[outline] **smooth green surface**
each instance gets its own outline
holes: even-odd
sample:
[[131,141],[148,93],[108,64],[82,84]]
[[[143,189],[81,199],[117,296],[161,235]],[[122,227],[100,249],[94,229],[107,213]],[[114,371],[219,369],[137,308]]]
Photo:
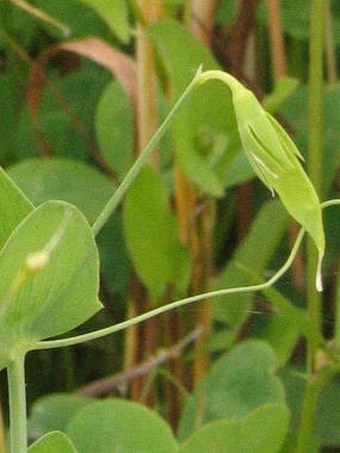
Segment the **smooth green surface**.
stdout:
[[34,209],[32,204],[24,194],[9,177],[5,171],[0,166],[0,220],[1,218],[0,227],[0,248],[2,248],[13,231],[24,218]]
[[[201,190],[213,196],[223,196],[224,187],[228,184],[227,171],[231,162],[240,149],[240,145],[234,115],[228,94],[224,93],[222,87],[212,83],[198,89],[192,95],[187,105],[178,116],[172,130],[173,147],[178,163],[191,182]],[[158,22],[150,27],[148,32],[167,75],[174,98],[178,97],[192,78],[198,68],[201,64],[203,71],[213,68],[217,68],[218,64],[204,46],[197,41],[190,32],[174,21],[167,19]],[[225,102],[220,101],[225,98]]]
[[218,419],[240,420],[262,405],[282,403],[284,399],[283,387],[278,377],[274,375],[277,364],[277,359],[269,345],[259,340],[248,340],[236,346],[229,352],[216,361],[188,400],[180,423],[179,436],[181,440],[188,438],[198,426]]
[[[324,149],[322,162],[319,163],[323,165],[323,194],[328,193],[330,187],[336,175],[340,160],[340,149],[339,145],[340,137],[340,131],[338,125],[338,113],[340,109],[340,89],[338,85],[331,87],[325,87],[324,108],[324,123],[323,127]],[[302,84],[295,93],[295,94],[285,101],[280,110],[289,123],[294,125],[294,129],[295,135],[294,140],[302,151],[306,151],[308,136],[308,114],[307,110],[308,92],[308,88]]]
[[69,438],[63,433],[59,431],[54,431],[45,435],[40,439],[30,446],[28,450],[29,453],[78,453],[75,447]]
[[29,436],[39,437],[51,431],[65,431],[67,425],[75,415],[75,414],[93,401],[91,398],[87,398],[76,395],[63,393],[54,394],[52,393],[34,402],[31,408],[28,423]]
[[221,453],[274,453],[279,451],[284,439],[288,427],[289,413],[285,405],[281,404],[279,405],[264,405],[252,412],[246,417],[240,420],[226,421],[218,421],[210,423],[195,432],[180,448],[180,453],[216,452]]
[[28,440],[26,415],[27,411],[26,398],[25,371],[25,350],[23,353],[16,351],[15,352],[7,364],[7,379],[8,385],[9,407],[10,439],[10,453],[26,453]]
[[10,359],[18,354],[27,352],[38,340],[64,333],[86,321],[100,309],[102,304],[98,301],[99,271],[98,254],[90,227],[81,213],[72,205],[62,202],[51,201],[45,203],[28,215],[15,231],[0,253],[0,292],[1,296],[0,309],[0,342],[2,346],[0,353],[0,369],[4,367]]
[[132,163],[132,156],[134,136],[133,127],[133,112],[126,93],[120,85],[118,81],[112,80],[105,89],[98,104],[96,114],[96,135],[101,152],[107,164],[116,172],[118,177],[122,179],[129,169]]
[[279,110],[281,106],[286,100],[291,98],[297,90],[299,83],[297,79],[290,77],[282,77],[275,83],[273,91],[263,98],[262,104],[266,111],[273,115]]
[[[223,268],[214,282],[212,287],[214,290],[218,289],[249,285],[254,283],[254,279],[251,275],[247,275],[242,268],[255,270],[257,275],[261,275],[269,264],[287,228],[289,220],[288,216],[280,202],[275,200],[267,202],[261,209],[253,221],[248,234],[228,264]],[[253,294],[233,295],[222,297],[222,300],[214,303],[214,316],[216,320],[220,320],[235,328],[236,332],[247,317],[253,298]],[[275,268],[279,267],[281,263],[276,263]]]
[[[1,109],[0,114],[0,134],[1,138],[0,147],[0,160],[2,166],[13,160],[13,149],[16,126],[20,112],[19,108],[20,104],[19,93],[16,92],[13,78],[8,74],[3,71],[0,74],[0,105],[6,107]],[[2,19],[0,11],[0,21],[4,20]],[[0,37],[0,43],[1,41],[1,35]]]
[[[58,8],[56,8],[55,0],[36,0],[36,6],[54,18],[60,21],[70,29],[70,39],[79,39],[86,38],[90,36],[94,36],[105,39],[110,38],[112,39],[112,34],[108,23],[87,2],[83,2],[79,0],[58,0]],[[61,36],[61,33],[59,29],[43,22],[40,22],[39,25],[49,32],[48,33],[56,39],[60,40]],[[34,21],[35,25],[38,21]]]
[[110,27],[111,29],[122,42],[126,44],[129,40],[130,34],[128,3],[126,0],[80,0],[94,9]]
[[33,203],[34,205],[38,205],[48,200],[62,200],[73,204],[81,210],[86,217],[89,223],[92,224],[110,197],[115,191],[115,187],[111,181],[102,173],[93,167],[83,162],[71,159],[59,158],[44,159],[34,158],[21,161],[10,168],[7,172]]
[[178,293],[184,292],[189,282],[190,274],[190,261],[188,252],[180,242],[175,215],[171,214],[166,188],[161,176],[148,166],[140,173],[127,195],[124,206],[123,222],[127,246],[132,260],[139,276],[156,300],[163,295],[168,284],[173,284]]
[[290,300],[285,297],[278,291],[273,288],[269,288],[263,292],[266,297],[273,304],[274,314],[268,316],[264,326],[260,331],[257,337],[262,339],[268,342],[274,350],[279,362],[280,366],[284,365],[290,359],[297,342],[301,335],[309,336],[310,330],[308,323],[306,314],[303,310],[296,307]]
[[[315,425],[315,430],[316,438],[320,444],[326,447],[334,448],[340,445],[340,433],[339,429],[340,423],[340,414],[339,410],[340,400],[340,380],[336,377],[328,383],[321,392],[317,407]],[[296,435],[299,433],[299,422],[303,397],[306,385],[306,380],[303,369],[288,365],[280,372],[280,376],[283,382],[285,388],[287,403],[292,415],[290,431]]]
[[131,270],[131,263],[129,258],[123,231],[122,218],[121,211],[116,211],[108,220],[96,238],[96,243],[97,243],[100,256],[100,262],[101,276],[103,282],[112,293],[124,296],[121,302],[125,305],[127,291],[130,280]]
[[154,412],[139,404],[128,401],[118,400],[114,400],[98,401],[89,405],[78,413],[70,423],[67,429],[67,433],[73,441],[80,453],[91,453],[97,451],[101,453],[111,453],[114,451],[120,451],[126,453],[133,453],[137,452],[146,453],[173,453],[177,451],[177,444],[170,428],[162,418]]

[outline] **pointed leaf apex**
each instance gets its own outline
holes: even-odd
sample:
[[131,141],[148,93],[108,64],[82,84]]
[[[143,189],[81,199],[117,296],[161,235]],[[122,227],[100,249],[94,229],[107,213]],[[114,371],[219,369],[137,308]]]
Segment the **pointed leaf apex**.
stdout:
[[321,270],[322,264],[323,254],[319,254],[317,269],[316,278],[316,288],[318,292],[322,292],[323,290],[322,278],[322,274]]

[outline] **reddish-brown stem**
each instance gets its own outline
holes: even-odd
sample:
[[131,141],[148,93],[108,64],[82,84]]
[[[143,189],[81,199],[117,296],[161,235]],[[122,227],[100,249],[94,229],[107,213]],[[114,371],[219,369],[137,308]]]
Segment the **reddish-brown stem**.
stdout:
[[324,26],[325,34],[325,57],[327,68],[327,76],[329,84],[335,84],[337,81],[337,75],[336,52],[336,47],[334,39],[333,24],[332,18],[330,0],[325,0],[325,28]]
[[[207,196],[198,197],[194,188],[187,180],[181,171],[177,167],[176,172],[176,204],[182,239],[184,243],[189,246],[193,259],[193,271],[191,285],[191,291],[195,293],[206,292],[212,272],[212,259],[214,222],[215,216],[214,200]],[[213,30],[215,14],[218,4],[217,0],[192,0],[186,4],[186,24],[198,40],[210,48],[213,39]],[[196,322],[202,327],[204,334],[196,341],[195,348],[196,356],[193,366],[193,385],[194,387],[205,373],[210,361],[209,354],[203,349],[212,327],[211,301],[206,301],[201,305]]]
[[[154,50],[145,33],[145,26],[157,20],[162,15],[162,7],[160,1],[137,0],[136,5],[140,21],[137,27],[137,34],[136,45],[138,84],[137,96],[136,135],[137,140],[136,147],[137,156],[147,144],[157,129],[158,121],[157,83],[154,58]],[[157,322],[152,320],[144,325],[135,327],[126,333],[125,369],[129,369],[154,354],[158,347],[159,319]],[[133,311],[135,315],[144,312],[151,308],[148,294],[135,275],[131,297],[129,312]],[[133,382],[131,388],[131,397],[136,400],[140,400],[146,381],[141,377]],[[153,152],[150,163],[153,167],[158,168],[159,156],[157,152]],[[151,390],[147,396],[147,404],[152,405],[154,401],[154,394]]]
[[269,27],[269,31],[271,46],[271,50],[272,64],[274,80],[278,80],[286,75],[287,70],[286,61],[286,56],[284,44],[284,38],[282,25],[281,18],[281,11],[280,4],[278,0],[267,0],[268,19]]
[[[185,348],[186,348],[202,334],[201,329],[196,329],[184,338],[164,351],[129,369],[111,376],[98,379],[90,383],[79,389],[76,393],[79,395],[90,397],[99,397],[104,396],[116,391],[125,394],[125,389],[130,383],[136,379],[147,375],[156,368],[171,360],[173,360],[179,357]],[[1,450],[0,448],[0,453],[4,453]]]

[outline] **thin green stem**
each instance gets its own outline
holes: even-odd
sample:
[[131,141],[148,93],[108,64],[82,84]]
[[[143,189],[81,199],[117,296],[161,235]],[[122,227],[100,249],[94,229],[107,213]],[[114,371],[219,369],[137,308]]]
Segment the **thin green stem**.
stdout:
[[[325,9],[324,0],[313,0],[311,4],[310,56],[309,75],[309,142],[307,167],[310,178],[318,194],[322,199],[322,138],[323,116],[323,43],[324,33],[323,29],[324,21],[324,11]],[[320,331],[321,327],[321,297],[315,290],[313,281],[318,260],[317,252],[314,246],[313,241],[309,239],[307,242],[307,282],[308,312],[310,320],[314,328]],[[308,354],[309,371],[312,372],[313,364],[313,358],[316,351],[310,348]]]
[[[334,338],[335,342],[336,348],[340,350],[340,277],[338,274],[337,279],[336,300],[336,315],[335,334]],[[340,259],[338,262],[338,270],[340,270]]]
[[153,136],[147,146],[143,150],[113,195],[97,218],[92,226],[93,235],[97,235],[123,198],[125,194],[146,162],[149,156],[164,134],[169,127],[175,116],[197,84],[197,81],[201,73],[201,68],[199,68],[193,79],[176,103],[162,124]]
[[323,61],[324,39],[324,15],[325,7],[324,0],[312,0],[311,5],[310,53],[309,56],[309,107],[308,118],[309,134],[308,157],[307,167],[310,178],[320,198],[322,198],[322,156],[323,134],[323,95],[324,91],[323,82]]
[[[324,31],[324,15],[325,7],[324,0],[312,0],[311,7],[310,47],[309,62],[309,140],[307,165],[308,173],[318,195],[322,198],[322,174],[323,110],[323,63]],[[307,371],[309,380],[306,390],[302,409],[300,426],[296,451],[301,452],[305,450],[311,439],[313,433],[318,391],[313,382],[315,378],[315,358],[317,350],[315,343],[307,339]],[[312,240],[308,238],[307,245],[307,282],[308,316],[312,329],[316,332],[321,333],[321,298],[314,288],[314,277],[318,259],[317,253]]]
[[[211,298],[226,295],[254,291],[260,291],[268,288],[274,284],[290,267],[295,257],[302,240],[305,231],[301,229],[290,254],[286,262],[273,277],[264,283],[250,286],[225,289],[209,292],[185,298],[152,310],[133,318],[97,331],[68,338],[57,340],[42,341],[37,343],[32,350],[39,350],[63,347],[69,346],[97,339],[128,328],[132,326],[179,307],[192,303]],[[340,199],[333,199],[325,202],[321,204],[321,208],[325,208],[340,204]]]
[[332,200],[328,200],[321,203],[321,208],[323,209],[334,206],[339,205],[340,205],[340,199],[330,199]]
[[120,331],[159,315],[179,307],[203,300],[231,294],[258,291],[263,290],[273,285],[290,267],[295,257],[302,240],[305,231],[301,229],[290,254],[287,260],[274,276],[265,282],[260,284],[241,287],[231,288],[208,292],[182,299],[163,306],[158,307],[143,314],[109,327],[85,334],[63,339],[38,342],[33,349],[37,350],[64,347],[82,343],[88,341],[103,337],[110,334]]
[[[338,365],[334,365],[331,367],[323,368],[319,370],[318,374],[314,376],[307,381],[305,395],[302,410],[305,414],[306,420],[309,424],[313,426],[315,418],[318,399],[321,391],[328,382],[338,374],[339,374],[340,370]],[[308,437],[301,436],[300,430],[299,433],[295,453],[302,453],[309,452],[310,450],[309,446],[312,445],[312,439],[311,437],[312,433],[309,433]]]
[[9,395],[10,421],[10,437],[11,453],[27,453],[27,432],[26,409],[25,373],[24,366],[25,355],[18,355],[8,366],[7,371]]

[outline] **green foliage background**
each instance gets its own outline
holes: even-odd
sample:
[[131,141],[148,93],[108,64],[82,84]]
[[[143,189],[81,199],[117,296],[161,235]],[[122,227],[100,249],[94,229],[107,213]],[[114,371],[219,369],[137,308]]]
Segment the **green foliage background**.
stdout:
[[[75,272],[68,281],[60,271],[58,259],[51,266],[43,291],[36,282],[35,300],[49,296],[49,305],[32,328],[34,308],[28,306],[18,332],[11,332],[11,312],[0,330],[0,348],[12,344],[13,336],[22,335],[25,341],[64,333],[75,327],[74,335],[114,324],[137,313],[198,292],[254,284],[275,273],[288,256],[292,240],[288,232],[291,219],[278,200],[271,200],[270,193],[256,180],[243,152],[229,92],[222,85],[211,83],[194,92],[155,152],[159,163],[148,165],[138,177],[124,201],[96,237],[97,252],[89,229],[141,150],[138,141],[138,130],[146,126],[139,117],[135,102],[141,92],[138,69],[143,57],[136,51],[136,29],[143,27],[155,60],[154,79],[157,123],[162,121],[202,64],[204,70],[222,68],[234,74],[260,97],[265,107],[280,120],[308,162],[308,103],[313,94],[308,90],[309,1],[281,0],[281,7],[287,74],[277,81],[273,69],[267,2],[260,0],[253,12],[253,46],[248,46],[248,61],[235,70],[230,45],[242,24],[240,13],[243,2],[224,0],[218,1],[209,33],[212,39],[210,49],[190,30],[190,1],[158,1],[162,17],[152,23],[138,1],[38,0],[28,3],[49,16],[42,19],[8,0],[0,0],[0,163],[3,169],[0,192],[7,197],[0,199],[1,299],[9,294],[13,276],[4,261],[13,262],[13,272],[34,244],[20,239],[20,229],[30,231],[43,221],[38,248],[57,230],[64,215],[72,216],[61,245],[68,256],[67,272]],[[300,263],[273,288],[256,295],[247,293],[222,297],[200,310],[198,304],[181,309],[178,318],[162,317],[135,337],[142,354],[129,363],[132,341],[128,334],[119,334],[74,348],[30,353],[26,365],[27,373],[30,441],[55,430],[29,451],[111,451],[118,444],[126,451],[161,451],[197,452],[204,445],[205,451],[252,452],[294,451],[305,388],[306,340],[310,335],[305,309],[308,299],[305,269],[306,255],[302,249]],[[326,239],[322,325],[325,342],[338,354],[340,331],[339,251],[340,217],[338,208],[324,211]],[[339,197],[340,87],[325,64],[324,107],[321,201]],[[315,427],[308,451],[340,447],[340,381],[334,376],[322,389],[317,407]],[[137,394],[133,384],[134,370],[173,347],[202,323],[202,316],[211,321],[202,342],[180,349],[180,358],[171,356],[147,369]],[[325,58],[336,74],[339,69],[340,23],[339,1],[329,1],[331,48]],[[195,249],[184,237],[180,209],[179,171],[195,200],[194,210],[186,212],[189,232],[208,247]],[[71,300],[74,307],[61,327],[49,312],[51,306],[64,310],[58,297],[65,290],[64,304]],[[88,393],[86,385],[125,372],[122,382],[107,392],[100,393],[100,384]],[[6,377],[1,370],[0,393],[5,426],[8,422]],[[52,54],[52,49],[80,40],[83,51]],[[93,37],[119,52],[113,55],[94,45]],[[97,288],[104,309],[80,327],[76,326],[98,310]],[[122,74],[119,68],[131,68],[122,57],[128,57],[136,72]],[[18,296],[19,306],[32,288],[24,286]],[[35,71],[40,63],[44,76],[44,87]],[[0,351],[0,369],[10,359]],[[320,350],[319,367],[330,359]],[[113,397],[102,402],[95,399],[102,395]],[[200,380],[194,378],[197,369],[202,369]],[[100,259],[100,285],[97,277]],[[109,61],[116,57],[114,69]]]

